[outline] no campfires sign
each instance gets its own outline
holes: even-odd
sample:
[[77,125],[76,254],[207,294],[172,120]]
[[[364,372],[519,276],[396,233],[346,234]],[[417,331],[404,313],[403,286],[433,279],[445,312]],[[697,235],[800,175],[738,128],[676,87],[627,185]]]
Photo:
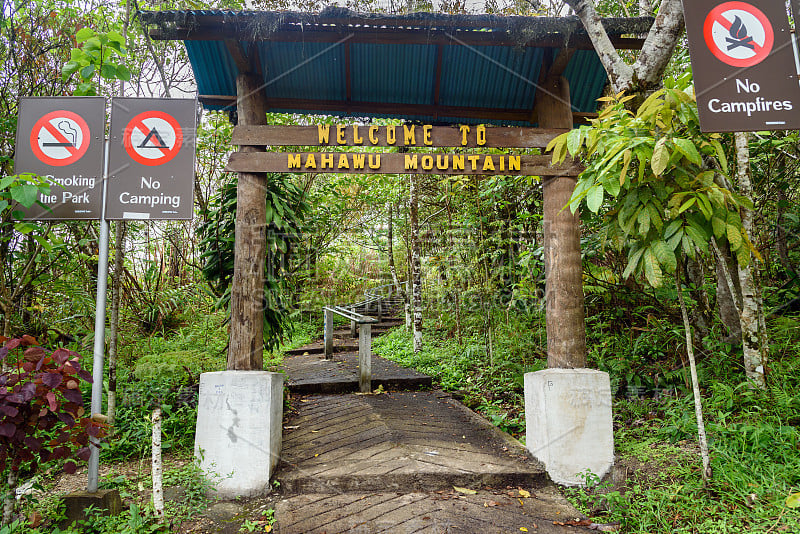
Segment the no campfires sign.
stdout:
[[101,215],[102,195],[103,147],[105,116],[105,99],[101,97],[25,97],[20,99],[20,103],[15,160],[15,173],[32,173],[49,178],[51,185],[50,195],[40,194],[38,200],[42,205],[35,205],[25,211],[25,219],[34,220],[99,219]]
[[701,129],[708,132],[800,129],[800,90],[787,15],[783,3],[764,0],[732,1],[722,2],[718,0],[682,0],[690,49]]
[[196,124],[196,101],[185,99],[152,99],[116,98],[112,101],[109,180],[106,213],[108,219],[191,219],[193,211],[194,160],[194,144]]

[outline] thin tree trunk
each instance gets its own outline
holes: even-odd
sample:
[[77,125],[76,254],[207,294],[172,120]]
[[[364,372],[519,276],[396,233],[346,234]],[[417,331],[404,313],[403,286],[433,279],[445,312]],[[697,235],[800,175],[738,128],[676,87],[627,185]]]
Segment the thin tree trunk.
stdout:
[[387,237],[388,245],[387,243],[388,264],[395,289],[398,295],[402,294],[402,290],[397,273],[395,263],[393,249],[393,205],[390,201],[389,205]]
[[15,471],[10,469],[7,478],[7,492],[4,498],[2,525],[7,525],[11,523],[16,504],[16,496],[15,492],[18,482],[18,473]]
[[703,468],[702,475],[704,482],[711,478],[712,474],[708,449],[707,439],[704,422],[701,399],[692,340],[691,327],[681,285],[680,278],[679,269],[676,269],[675,276],[675,282],[681,309],[682,317],[684,325],[687,354],[689,360],[696,419],[698,430],[698,438]]
[[[725,338],[726,342],[737,345],[741,344],[741,322],[740,318],[741,298],[738,275],[738,270],[735,270],[735,262],[731,259],[728,245],[724,241],[720,246],[712,235],[711,242],[716,258],[715,264],[717,287],[717,302],[720,318],[727,331]],[[736,277],[734,280],[734,272]]]
[[[759,301],[755,287],[751,264],[753,259],[749,252],[750,260],[744,265],[738,261],[738,269],[742,295],[741,318],[742,344],[746,377],[758,387],[762,389],[766,387],[765,378],[766,348],[762,343],[759,321],[760,312],[759,307]],[[752,199],[752,189],[750,177],[749,150],[749,134],[742,132],[735,132],[737,160],[737,178],[739,190],[743,196]],[[753,215],[751,210],[743,207],[740,211],[743,229],[747,236],[751,236]]]
[[164,514],[163,477],[163,471],[161,441],[161,433],[162,429],[161,420],[161,409],[157,408],[153,411],[152,418],[152,470],[153,494],[153,501],[154,511],[159,522],[163,522]]
[[420,243],[419,234],[418,207],[418,191],[417,176],[412,174],[410,177],[410,215],[411,237],[411,247],[412,251],[411,255],[412,283],[411,299],[413,318],[413,342],[414,352],[420,352],[422,349],[422,312],[421,289]]

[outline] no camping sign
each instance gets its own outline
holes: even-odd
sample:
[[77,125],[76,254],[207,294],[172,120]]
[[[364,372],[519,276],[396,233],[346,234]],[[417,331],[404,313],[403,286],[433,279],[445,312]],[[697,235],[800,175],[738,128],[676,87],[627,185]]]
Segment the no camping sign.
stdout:
[[800,129],[800,90],[787,15],[783,3],[764,0],[732,1],[706,0],[682,0],[690,49],[701,130],[711,132]]
[[110,162],[106,215],[108,219],[192,219],[193,201],[196,113],[196,99],[155,99],[113,98],[110,138]]

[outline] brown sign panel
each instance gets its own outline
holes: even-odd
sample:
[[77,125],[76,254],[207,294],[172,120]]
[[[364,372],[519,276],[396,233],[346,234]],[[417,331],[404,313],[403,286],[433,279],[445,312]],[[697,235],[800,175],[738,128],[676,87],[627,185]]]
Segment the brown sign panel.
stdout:
[[800,129],[800,92],[786,10],[782,2],[763,0],[733,1],[707,0],[683,0],[686,27],[689,43],[701,129],[710,132]]
[[550,166],[551,156],[536,155],[488,154],[383,153],[360,153],[338,152],[312,153],[238,152],[232,154],[226,170],[236,172],[331,173],[370,174],[421,174],[444,175],[517,175],[540,176],[577,176],[582,170],[581,166],[570,161],[557,166]]
[[400,125],[326,124],[313,126],[243,125],[234,127],[232,144],[242,146],[387,146],[497,148],[545,148],[552,139],[567,130],[514,127],[487,127],[483,125],[462,125],[457,127],[422,125]]
[[193,199],[196,117],[196,99],[166,99],[112,98],[112,105],[109,156],[110,160],[106,215],[107,219],[120,219],[187,220],[193,217]]
[[33,173],[48,178],[52,185],[49,195],[40,194],[38,200],[46,207],[36,204],[25,212],[25,220],[96,220],[101,218],[104,132],[105,118],[105,97],[22,97],[19,104],[14,173]]

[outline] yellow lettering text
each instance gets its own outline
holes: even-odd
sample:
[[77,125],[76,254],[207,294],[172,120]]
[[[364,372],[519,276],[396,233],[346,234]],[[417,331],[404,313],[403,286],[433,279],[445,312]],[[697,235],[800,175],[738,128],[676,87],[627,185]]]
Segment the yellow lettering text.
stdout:
[[380,159],[380,154],[369,154],[369,161],[368,165],[370,169],[379,169],[381,164]]
[[396,141],[396,128],[393,124],[386,127],[386,133],[387,145],[395,145]]
[[363,144],[363,139],[364,138],[359,135],[358,125],[353,125],[353,142],[355,145],[359,145]]
[[431,135],[432,131],[432,126],[430,125],[424,125],[423,128],[423,143],[428,146],[432,145]]
[[465,155],[454,155],[453,154],[452,159],[453,170],[464,170],[465,159]]
[[301,159],[300,154],[288,154],[288,169],[297,168],[299,169],[301,166]]
[[307,157],[305,164],[305,168],[310,169],[316,169],[316,162],[314,154],[308,154]]
[[337,166],[338,169],[349,169],[349,163],[346,154],[340,154]]
[[483,171],[489,170],[494,171],[495,169],[493,161],[491,156],[485,156],[483,167]]
[[326,154],[324,153],[320,155],[320,165],[322,169],[329,168],[333,169],[333,165],[334,155],[332,154]]
[[471,170],[475,171],[476,169],[477,171],[477,163],[480,157],[481,156],[475,155],[470,155],[466,157],[469,161],[471,166]]
[[379,129],[379,126],[373,125],[374,126],[370,126],[368,133],[369,137],[369,140],[372,145],[377,145],[379,141],[377,136],[376,134]]
[[430,170],[432,169],[434,164],[432,155],[423,155],[421,159],[421,164],[422,168],[426,170]]
[[329,144],[330,125],[318,125],[318,134],[319,144]]
[[482,124],[477,127],[476,131],[477,137],[477,146],[484,146],[486,143],[486,126]]
[[345,138],[346,126],[344,125],[338,125],[336,126],[337,134],[337,144],[342,145],[346,144],[346,136]]
[[418,167],[418,158],[416,154],[411,155],[406,153],[404,156],[404,170],[416,170]]
[[436,166],[438,170],[447,170],[449,167],[449,155],[442,155],[440,154],[436,156]]
[[521,169],[521,159],[519,155],[515,156],[508,156],[508,171],[515,171],[513,170],[520,171]]
[[468,140],[467,135],[470,131],[470,127],[466,125],[462,125],[459,127],[460,133],[461,131],[462,137],[461,142],[462,146],[466,146],[468,144]]
[[353,154],[353,168],[356,169],[364,169],[365,161],[365,154],[361,153],[355,153],[357,154]]
[[404,125],[404,144],[408,146],[409,145],[416,145],[415,136],[415,125]]

